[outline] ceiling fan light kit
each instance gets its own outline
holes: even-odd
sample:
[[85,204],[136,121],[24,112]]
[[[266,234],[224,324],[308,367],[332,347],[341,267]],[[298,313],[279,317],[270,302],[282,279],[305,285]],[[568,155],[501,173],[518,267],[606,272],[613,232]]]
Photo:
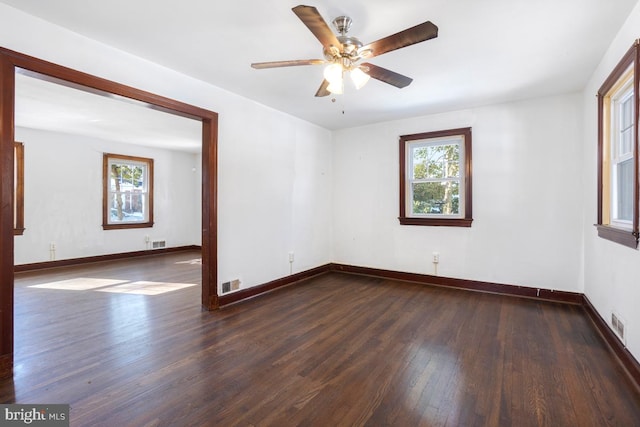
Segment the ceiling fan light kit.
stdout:
[[357,90],[361,88],[369,81],[370,77],[370,76],[363,71],[360,67],[354,69],[350,71],[350,76]]
[[344,89],[343,86],[343,75],[344,71],[342,65],[338,63],[330,63],[324,70],[323,74],[325,80],[329,82],[327,89],[330,93],[337,94],[342,94]]
[[300,5],[291,9],[322,44],[324,60],[320,59],[296,60],[254,63],[250,65],[256,69],[272,68],[294,66],[327,64],[323,73],[324,79],[315,96],[322,97],[331,94],[342,94],[344,90],[344,75],[348,73],[356,89],[360,89],[372,78],[399,88],[406,87],[412,82],[411,78],[369,63],[361,63],[363,59],[375,57],[387,52],[405,47],[437,37],[438,29],[434,24],[428,21],[376,41],[367,45],[363,45],[358,38],[346,35],[352,24],[351,18],[344,16],[337,17],[332,22],[339,35],[335,35],[315,7]]
[[369,80],[371,77],[358,67],[354,68],[350,67],[346,67],[342,64],[338,62],[333,62],[326,66],[323,74],[326,81],[329,82],[327,89],[330,93],[337,94],[342,94],[344,91],[344,75],[348,72],[354,85],[357,90],[361,89]]

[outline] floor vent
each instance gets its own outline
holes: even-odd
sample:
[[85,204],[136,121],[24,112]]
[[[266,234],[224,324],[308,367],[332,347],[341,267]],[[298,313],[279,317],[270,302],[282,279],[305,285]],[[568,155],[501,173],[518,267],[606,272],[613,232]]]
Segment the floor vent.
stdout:
[[166,246],[166,240],[155,240],[153,241],[152,242],[152,249],[156,249],[165,248]]
[[625,332],[625,326],[624,322],[616,313],[612,313],[611,319],[612,329],[621,340],[624,344],[625,340],[624,336]]

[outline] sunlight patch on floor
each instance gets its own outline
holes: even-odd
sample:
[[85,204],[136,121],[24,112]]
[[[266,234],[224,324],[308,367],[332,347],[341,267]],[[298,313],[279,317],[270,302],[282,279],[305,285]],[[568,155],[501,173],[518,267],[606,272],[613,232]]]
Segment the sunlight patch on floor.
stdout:
[[119,293],[143,295],[157,295],[198,285],[197,284],[187,283],[156,282],[148,281],[140,281],[132,282],[125,280],[80,277],[72,279],[64,280],[29,286],[32,288],[80,291],[92,290],[102,292]]
[[165,293],[194,286],[197,284],[173,283],[165,282],[137,281],[99,289],[96,291],[104,292],[134,294],[145,295],[156,295]]
[[192,264],[190,265],[202,264],[202,260],[201,258],[197,258],[195,259],[189,260],[176,262],[176,264]]
[[128,281],[124,280],[95,278],[86,278],[82,277],[78,278],[64,280],[29,286],[33,288],[69,290],[88,290],[125,283]]

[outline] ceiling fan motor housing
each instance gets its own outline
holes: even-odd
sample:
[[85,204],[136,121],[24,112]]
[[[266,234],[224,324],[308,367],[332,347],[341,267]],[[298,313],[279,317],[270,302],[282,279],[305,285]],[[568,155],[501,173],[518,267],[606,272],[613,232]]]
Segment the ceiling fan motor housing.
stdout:
[[343,49],[343,54],[350,55],[357,54],[358,49],[362,47],[363,45],[358,38],[354,37],[341,35],[337,37],[342,45]]
[[323,50],[324,56],[328,61],[341,64],[347,70],[351,69],[356,62],[364,57],[358,50],[363,46],[361,41],[356,37],[346,35],[350,28],[353,20],[347,16],[340,16],[331,21],[339,34],[336,38],[339,42],[341,46],[324,46]]

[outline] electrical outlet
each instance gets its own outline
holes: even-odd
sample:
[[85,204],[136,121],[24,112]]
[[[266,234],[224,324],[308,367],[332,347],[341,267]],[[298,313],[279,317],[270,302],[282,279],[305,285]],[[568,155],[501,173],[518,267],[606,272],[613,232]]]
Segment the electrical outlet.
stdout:
[[439,263],[439,256],[440,256],[439,252],[433,252],[433,258],[432,262],[435,264]]
[[240,283],[242,282],[238,279],[235,279],[231,281],[231,290],[238,290],[240,287]]
[[289,262],[292,263],[294,262],[294,252],[289,252],[288,257],[289,255]]

